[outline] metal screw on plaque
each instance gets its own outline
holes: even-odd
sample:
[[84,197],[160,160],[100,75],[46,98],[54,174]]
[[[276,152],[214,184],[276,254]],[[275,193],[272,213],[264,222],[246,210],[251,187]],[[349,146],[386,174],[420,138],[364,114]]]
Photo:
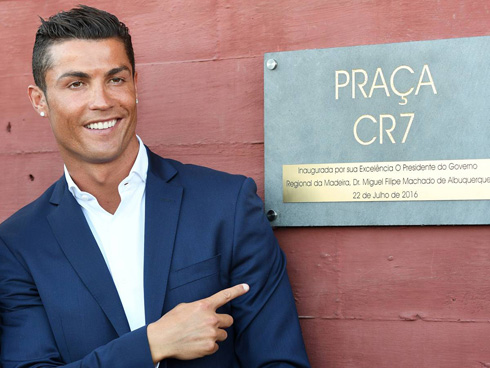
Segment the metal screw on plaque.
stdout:
[[268,218],[269,222],[272,222],[277,219],[278,215],[275,211],[271,209],[271,210],[268,211],[266,215],[267,215],[267,220]]
[[277,66],[278,65],[277,61],[273,59],[269,59],[269,61],[268,59],[266,65],[269,70],[274,70]]

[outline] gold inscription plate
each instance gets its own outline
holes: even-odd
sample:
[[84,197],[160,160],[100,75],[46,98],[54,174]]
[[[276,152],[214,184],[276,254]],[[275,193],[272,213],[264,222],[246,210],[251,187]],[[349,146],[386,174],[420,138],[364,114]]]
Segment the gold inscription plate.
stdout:
[[436,201],[459,200],[490,200],[490,159],[475,159],[470,160],[410,161],[317,164],[283,165],[283,202],[365,202],[388,201]]

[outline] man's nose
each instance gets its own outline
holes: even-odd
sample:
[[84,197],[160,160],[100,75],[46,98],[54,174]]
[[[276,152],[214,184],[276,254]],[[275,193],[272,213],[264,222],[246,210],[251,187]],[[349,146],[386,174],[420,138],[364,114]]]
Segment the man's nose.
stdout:
[[90,109],[95,110],[105,110],[111,108],[113,105],[113,101],[107,88],[103,84],[98,86],[94,86],[92,90],[91,98],[90,103]]

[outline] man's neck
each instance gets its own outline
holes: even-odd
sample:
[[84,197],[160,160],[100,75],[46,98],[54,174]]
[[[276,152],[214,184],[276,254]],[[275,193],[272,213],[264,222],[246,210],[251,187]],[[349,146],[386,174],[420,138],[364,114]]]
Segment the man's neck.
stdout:
[[135,136],[135,140],[131,142],[123,154],[114,161],[103,163],[74,162],[73,160],[63,158],[66,166],[71,177],[81,191],[87,192],[93,195],[97,200],[100,206],[113,215],[120,204],[121,199],[119,194],[118,187],[122,180],[128,176],[133,165],[137,157],[139,149],[139,142]]

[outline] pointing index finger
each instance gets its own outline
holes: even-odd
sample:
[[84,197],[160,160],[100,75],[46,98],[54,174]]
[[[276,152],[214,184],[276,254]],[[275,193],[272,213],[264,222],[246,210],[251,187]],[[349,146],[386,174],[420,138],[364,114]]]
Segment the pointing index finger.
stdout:
[[216,309],[224,305],[234,299],[248,292],[249,288],[249,284],[240,284],[230,288],[224,289],[209,297],[208,300]]

